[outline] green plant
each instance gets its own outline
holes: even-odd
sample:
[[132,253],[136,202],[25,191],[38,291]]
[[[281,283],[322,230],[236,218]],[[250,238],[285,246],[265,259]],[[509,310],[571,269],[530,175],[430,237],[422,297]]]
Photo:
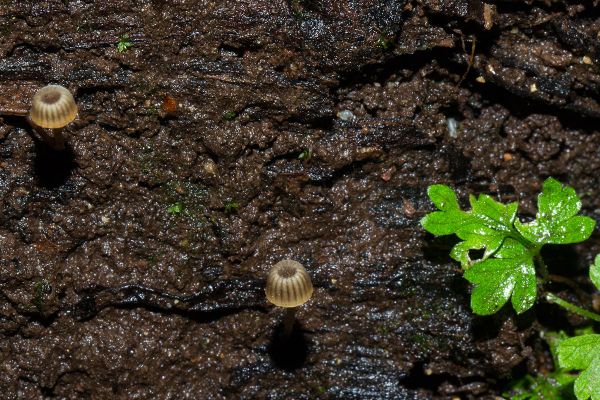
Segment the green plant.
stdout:
[[308,149],[304,149],[298,156],[298,159],[306,161],[312,158],[312,151],[310,148],[306,148]]
[[133,46],[133,43],[128,39],[130,39],[128,34],[123,34],[118,37],[118,40],[116,44],[117,50],[120,53],[124,52],[128,49]]
[[234,212],[239,208],[239,204],[235,201],[233,200],[229,200],[231,201],[227,201],[224,206],[225,213],[230,214]]
[[575,380],[574,389],[576,397],[580,400],[585,400],[589,399],[596,400],[600,399],[600,334],[586,334],[588,335],[577,336],[564,340],[559,346],[558,354],[560,367],[565,369],[583,371]]
[[[495,313],[510,299],[516,312],[521,313],[532,307],[537,297],[536,266],[543,282],[547,280],[548,272],[540,253],[543,244],[566,244],[580,242],[590,237],[596,222],[588,217],[576,215],[582,206],[580,200],[572,188],[564,186],[553,178],[549,178],[544,182],[542,192],[538,197],[538,212],[535,220],[523,224],[517,217],[518,204],[514,202],[505,205],[496,201],[487,195],[470,196],[471,211],[461,211],[455,192],[446,185],[433,185],[428,188],[428,195],[439,210],[428,214],[421,221],[422,226],[429,232],[437,236],[455,234],[462,240],[452,248],[450,256],[460,262],[466,279],[475,285],[471,299],[471,307],[476,314],[487,315]],[[473,250],[483,250],[482,257],[473,259]]]
[[387,51],[391,49],[393,45],[393,41],[387,37],[383,34],[380,34],[378,38],[376,43],[378,47],[382,49],[383,51]]
[[504,393],[504,397],[513,400],[544,400],[551,399],[570,400],[575,399],[570,386],[575,377],[570,374],[563,371],[559,371],[544,375],[539,375],[535,376],[527,375],[515,382],[511,392],[509,393]]
[[[521,313],[531,308],[536,301],[538,285],[543,286],[549,278],[547,268],[541,255],[541,247],[546,244],[564,244],[577,243],[588,239],[595,226],[595,221],[589,217],[577,215],[581,208],[581,202],[573,188],[566,187],[553,178],[547,178],[543,185],[542,192],[538,197],[538,212],[534,220],[523,224],[517,217],[518,203],[501,204],[485,194],[469,197],[471,211],[464,211],[460,208],[455,192],[446,185],[433,185],[428,188],[428,195],[438,210],[427,214],[421,221],[422,226],[429,232],[437,236],[455,234],[461,240],[449,252],[452,258],[460,262],[466,279],[474,285],[471,297],[471,307],[476,314],[487,315],[495,313],[510,300],[516,312]],[[514,386],[522,392],[514,396],[514,400],[556,398],[558,391],[572,380],[565,371],[575,370],[583,372],[575,378],[574,391],[578,400],[600,400],[600,334],[587,333],[560,341],[557,346],[557,363],[562,369],[548,376],[526,377]],[[584,317],[600,322],[600,315],[582,308],[548,292],[544,294],[547,300]],[[600,254],[590,268],[590,280],[600,290]],[[474,251],[480,252],[480,256],[474,256]]]
[[[558,363],[561,368],[568,370],[584,371],[575,380],[574,388],[575,394],[579,400],[586,400],[590,398],[593,400],[600,400],[600,334],[587,333],[561,341],[558,347]],[[590,278],[597,289],[600,290],[600,253],[590,268]]]
[[223,119],[227,121],[230,121],[236,118],[237,117],[237,113],[234,111],[227,111],[223,113]]
[[[555,371],[545,374],[540,374],[535,376],[527,375],[511,383],[509,391],[505,392],[504,396],[513,400],[539,400],[552,399],[569,400],[573,399],[584,400],[600,400],[600,371],[597,366],[600,358],[600,335],[595,334],[592,327],[576,330],[574,337],[569,337],[563,332],[549,332],[544,337],[550,348],[554,363],[557,367]],[[574,370],[585,370],[578,376],[572,372]]]
[[[530,375],[526,375],[510,383],[510,389],[503,394],[503,397],[512,400],[546,400],[551,399],[570,400],[574,400],[573,386],[576,376],[572,375],[569,371],[558,368],[556,370],[545,374]],[[569,337],[563,332],[551,332],[542,334],[542,336],[549,346],[551,354],[555,364],[558,365],[558,347],[562,341]]]
[[175,215],[180,214],[184,209],[184,207],[182,203],[181,202],[177,202],[175,203],[174,203],[167,208],[167,212],[170,214]]
[[42,309],[46,296],[52,291],[52,287],[48,281],[44,279],[37,281],[34,287],[34,294],[33,303],[38,310]]

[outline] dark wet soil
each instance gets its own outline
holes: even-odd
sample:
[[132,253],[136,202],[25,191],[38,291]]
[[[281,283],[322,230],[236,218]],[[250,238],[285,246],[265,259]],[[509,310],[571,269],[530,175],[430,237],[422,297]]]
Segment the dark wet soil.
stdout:
[[[426,196],[426,186],[440,181],[456,187],[464,200],[470,192],[488,192],[503,200],[520,200],[524,214],[533,214],[536,194],[547,175],[574,186],[583,199],[583,213],[600,221],[600,10],[597,1],[357,0],[188,0],[170,1],[0,0],[0,391],[5,399],[494,399],[511,377],[540,370],[545,351],[538,332],[582,323],[543,303],[519,318],[509,309],[491,318],[475,318],[468,307],[469,288],[447,252],[453,241],[427,236],[418,221],[432,207]],[[80,108],[79,119],[65,130],[66,151],[55,151],[33,133],[22,116],[34,91],[51,82],[71,88]],[[314,298],[298,310],[296,330],[288,341],[281,337],[281,310],[266,304],[263,283],[269,267],[285,257],[303,262],[315,282]],[[563,250],[549,249],[551,271],[571,278],[591,294],[583,272],[600,245],[597,234],[585,244]]]

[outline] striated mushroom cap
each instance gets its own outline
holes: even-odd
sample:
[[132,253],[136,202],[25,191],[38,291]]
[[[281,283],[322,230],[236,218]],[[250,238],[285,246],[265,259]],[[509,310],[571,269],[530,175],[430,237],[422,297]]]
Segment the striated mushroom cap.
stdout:
[[78,109],[73,96],[68,89],[59,85],[49,85],[38,90],[33,98],[31,108],[29,113],[29,117],[33,123],[42,128],[62,128],[74,120],[77,115]]
[[277,306],[289,308],[296,307],[303,304],[311,298],[313,292],[313,288],[310,277],[305,269],[299,262],[291,260],[282,260],[274,265],[269,272],[267,279],[266,294],[267,300]]

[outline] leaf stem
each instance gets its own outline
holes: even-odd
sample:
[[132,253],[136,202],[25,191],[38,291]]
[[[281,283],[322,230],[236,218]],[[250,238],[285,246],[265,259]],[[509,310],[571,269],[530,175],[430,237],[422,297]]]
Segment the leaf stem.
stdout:
[[555,303],[571,312],[592,320],[600,323],[600,315],[584,309],[573,304],[567,301],[560,298],[552,293],[546,293],[546,299],[550,302]]

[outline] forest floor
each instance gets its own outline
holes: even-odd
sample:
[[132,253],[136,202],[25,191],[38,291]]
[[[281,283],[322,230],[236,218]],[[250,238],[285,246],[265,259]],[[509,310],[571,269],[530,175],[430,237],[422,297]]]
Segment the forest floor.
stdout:
[[[360,0],[104,0],[0,0],[0,388],[3,399],[495,399],[512,378],[552,368],[539,332],[576,326],[582,322],[543,302],[519,317],[509,307],[495,317],[474,317],[469,306],[469,285],[448,253],[453,241],[425,234],[418,221],[433,208],[425,192],[431,183],[448,183],[465,202],[469,193],[487,193],[504,201],[519,201],[525,217],[534,215],[536,196],[548,175],[574,187],[583,200],[582,213],[600,221],[600,8],[594,1]],[[298,310],[296,331],[289,341],[280,336],[281,310],[265,302],[264,281],[270,266],[284,258],[304,263],[316,286],[312,300]],[[64,131],[67,149],[58,152],[39,140],[23,117],[34,92],[50,82],[71,88],[79,107],[79,118]],[[594,255],[600,251],[597,233],[585,244],[547,252],[549,268],[592,293],[584,275]]]

